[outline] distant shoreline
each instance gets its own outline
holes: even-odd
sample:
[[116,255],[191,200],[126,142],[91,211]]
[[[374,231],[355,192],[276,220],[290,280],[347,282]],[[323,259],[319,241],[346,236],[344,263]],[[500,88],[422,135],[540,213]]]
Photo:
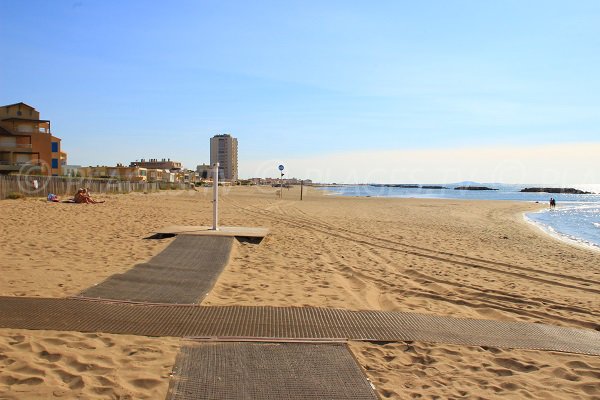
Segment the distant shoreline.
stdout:
[[530,186],[530,184],[497,184],[468,182],[468,184],[462,183],[436,184],[412,184],[368,183],[353,184],[345,183],[313,183],[311,186],[319,188],[320,187],[364,187],[387,188],[438,190],[500,190],[492,186],[510,185],[516,187],[520,187],[519,192],[526,193],[568,194],[600,194],[600,192],[594,192],[570,187]]

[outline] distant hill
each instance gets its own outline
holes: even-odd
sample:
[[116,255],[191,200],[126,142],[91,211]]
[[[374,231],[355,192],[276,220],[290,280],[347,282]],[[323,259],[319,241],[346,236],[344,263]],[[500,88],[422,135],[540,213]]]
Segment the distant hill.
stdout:
[[564,194],[593,194],[590,192],[588,192],[573,188],[538,188],[534,187],[532,188],[525,188],[520,191],[521,192],[551,193]]
[[484,186],[457,186],[459,187],[455,187],[454,190],[470,190],[479,191],[492,190],[490,191],[498,190],[498,189],[486,187]]

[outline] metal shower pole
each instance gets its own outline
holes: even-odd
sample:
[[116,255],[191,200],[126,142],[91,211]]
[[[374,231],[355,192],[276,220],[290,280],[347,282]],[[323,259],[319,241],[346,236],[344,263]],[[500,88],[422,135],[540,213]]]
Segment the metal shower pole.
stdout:
[[213,164],[213,225],[212,230],[217,231],[218,229],[218,187],[219,167],[219,163],[217,162]]

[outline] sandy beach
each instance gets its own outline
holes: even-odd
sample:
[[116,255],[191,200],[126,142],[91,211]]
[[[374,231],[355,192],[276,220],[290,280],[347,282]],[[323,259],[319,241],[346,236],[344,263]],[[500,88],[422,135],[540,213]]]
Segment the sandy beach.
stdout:
[[[330,197],[311,187],[300,202],[298,188],[284,190],[283,200],[278,200],[273,188],[239,187],[222,189],[221,220],[222,225],[270,227],[271,233],[261,244],[237,243],[232,259],[203,305],[228,305],[317,306],[362,310],[406,311],[469,318],[535,322],[599,330],[600,310],[600,253],[572,246],[549,237],[523,219],[523,213],[543,206],[532,203],[453,200]],[[167,191],[151,194],[97,195],[105,204],[87,205],[51,203],[38,199],[0,201],[0,257],[1,263],[0,296],[64,297],[74,295],[116,273],[121,273],[161,252],[173,239],[148,239],[154,230],[169,225],[209,225],[211,221],[211,192],[203,189],[197,192]],[[600,357],[550,352],[473,347],[418,342],[381,344],[352,342],[352,350],[382,398],[534,398],[600,398]],[[77,398],[164,399],[180,338],[154,338],[120,335],[0,329],[0,399]]]

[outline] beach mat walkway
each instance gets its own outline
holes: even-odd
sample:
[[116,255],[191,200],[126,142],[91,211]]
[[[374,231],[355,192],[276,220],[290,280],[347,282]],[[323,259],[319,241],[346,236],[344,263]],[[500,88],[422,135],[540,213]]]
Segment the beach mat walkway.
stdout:
[[404,312],[358,311],[318,308],[226,306],[156,305],[131,304],[71,299],[57,299],[14,297],[0,297],[0,327],[39,330],[51,330],[143,335],[153,336],[224,338],[323,339],[344,339],[368,341],[418,341],[493,347],[547,350],[594,355],[600,355],[600,332],[592,330],[571,328],[532,323],[463,319]]
[[234,239],[233,237],[199,236],[182,235],[177,237],[166,249],[146,263],[139,264],[124,273],[111,276],[104,281],[83,291],[77,297],[154,303],[195,304],[204,299],[213,286],[228,262]]
[[215,342],[191,343],[183,345],[176,360],[166,400],[185,400],[208,399],[233,400],[308,400],[313,399],[344,400],[374,400],[378,398],[370,383],[345,344],[297,343]]

